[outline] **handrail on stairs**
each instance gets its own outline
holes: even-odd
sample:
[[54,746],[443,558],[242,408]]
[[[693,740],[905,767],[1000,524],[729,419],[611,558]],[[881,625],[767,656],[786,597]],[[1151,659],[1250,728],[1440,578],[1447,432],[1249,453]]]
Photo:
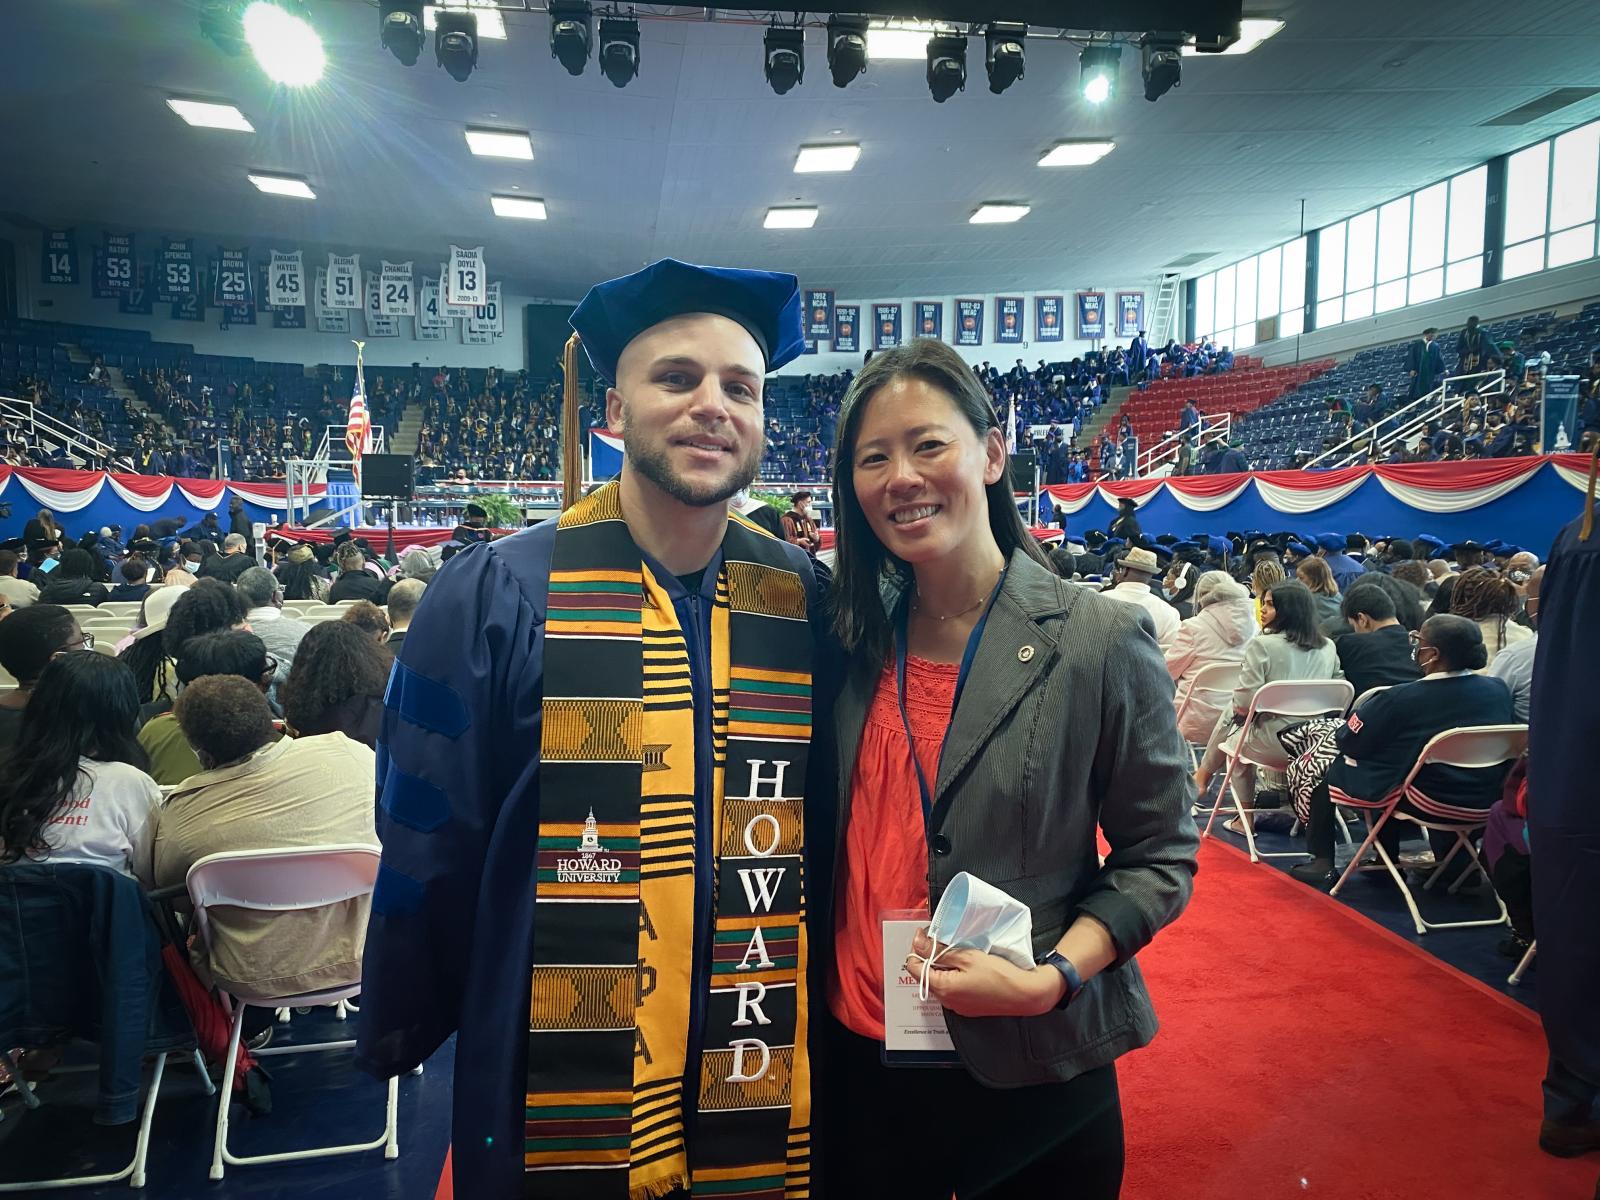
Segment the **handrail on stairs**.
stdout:
[[[1499,395],[1505,391],[1505,370],[1500,368],[1494,370],[1447,377],[1435,388],[1382,418],[1379,424],[1389,423],[1406,414],[1411,414],[1394,433],[1380,436],[1373,434],[1372,427],[1362,430],[1307,462],[1300,469],[1309,469],[1322,465],[1324,470],[1348,465],[1359,455],[1352,448],[1359,443],[1372,441],[1371,451],[1377,451],[1415,432],[1418,425],[1423,425],[1451,407],[1453,403],[1450,397],[1451,385],[1474,380],[1485,380],[1475,390],[1481,395]],[[1338,462],[1325,463],[1336,456],[1341,456]]]

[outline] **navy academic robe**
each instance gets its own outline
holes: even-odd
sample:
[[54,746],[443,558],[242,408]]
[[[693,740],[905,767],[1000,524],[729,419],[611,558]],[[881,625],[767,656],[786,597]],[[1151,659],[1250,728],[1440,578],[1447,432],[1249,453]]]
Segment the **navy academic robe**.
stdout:
[[[452,1164],[455,1195],[489,1200],[522,1195],[524,1108],[539,788],[544,619],[555,530],[554,520],[492,543],[474,545],[455,556],[431,583],[406,636],[388,688],[377,760],[379,803],[376,827],[384,849],[366,940],[357,1064],[381,1078],[408,1071],[456,1034]],[[808,783],[806,869],[814,1019],[823,1015],[819,968],[829,955],[832,816],[829,776],[833,757],[825,743],[836,673],[831,656],[818,652],[814,666],[814,737]],[[693,664],[705,658],[720,551],[693,597],[663,568],[652,569],[672,598]],[[695,672],[696,741],[699,810],[710,811],[710,680]],[[697,833],[696,961],[710,925],[709,820],[699,820]],[[808,583],[814,578],[805,554],[791,546],[795,568]],[[685,1104],[691,1115],[695,1090],[686,1090]]]
[[1429,343],[1420,338],[1410,345],[1408,352],[1407,372],[1416,372],[1416,377],[1412,382],[1410,392],[1412,398],[1420,397],[1436,387],[1445,373],[1444,359],[1437,338]]

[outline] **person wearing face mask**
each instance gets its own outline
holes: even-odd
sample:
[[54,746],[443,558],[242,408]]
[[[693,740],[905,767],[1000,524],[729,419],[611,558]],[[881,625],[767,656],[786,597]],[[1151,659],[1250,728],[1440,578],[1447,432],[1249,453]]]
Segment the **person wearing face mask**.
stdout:
[[[1320,783],[1293,787],[1297,814],[1306,824],[1307,861],[1289,869],[1295,879],[1326,888],[1335,882],[1333,855],[1335,828],[1331,796],[1339,793],[1371,802],[1381,800],[1403,782],[1424,747],[1438,733],[1462,727],[1511,724],[1514,719],[1510,692],[1502,681],[1478,673],[1488,662],[1482,633],[1475,621],[1449,614],[1429,618],[1415,637],[1415,654],[1423,679],[1395,685],[1366,699],[1337,734]],[[1499,798],[1506,767],[1476,769],[1430,766],[1419,773],[1415,786],[1435,802],[1485,811]],[[1400,825],[1387,822],[1379,835],[1391,857],[1397,855]],[[1399,812],[1412,811],[1402,799]],[[1440,853],[1452,840],[1445,838]]]
[[[1060,580],[1019,518],[1009,487],[1004,429],[973,371],[944,343],[926,340],[878,354],[853,382],[841,411],[834,487],[838,532],[834,587],[835,628],[853,664],[836,706],[839,857],[829,998],[831,1100],[823,1133],[832,1160],[849,1164],[848,1195],[947,1200],[950,1196],[1035,1197],[1063,1189],[1087,1200],[1118,1195],[1123,1163],[1122,1123],[1114,1060],[1154,1035],[1154,1015],[1134,956],[1188,902],[1197,846],[1187,754],[1175,727],[1171,684],[1146,611]],[[901,1004],[903,975],[938,1000],[959,1070],[890,1068],[890,1012]],[[967,931],[964,948],[950,949],[894,915],[934,913],[934,932]],[[932,1153],[884,1154],[888,1146],[938,1148]],[[1096,853],[1097,829],[1112,847],[1104,866]],[[893,948],[910,945],[902,965]]]

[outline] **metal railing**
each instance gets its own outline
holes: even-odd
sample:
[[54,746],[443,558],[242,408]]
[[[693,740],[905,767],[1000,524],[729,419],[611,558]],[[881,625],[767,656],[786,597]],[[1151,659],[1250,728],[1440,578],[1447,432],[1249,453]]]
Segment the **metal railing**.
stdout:
[[[1136,477],[1144,477],[1156,474],[1161,467],[1166,466],[1170,472],[1175,466],[1186,431],[1181,431],[1167,436],[1139,455],[1137,462]],[[1230,435],[1232,418],[1229,412],[1213,414],[1201,414],[1199,429],[1194,448],[1196,459],[1203,446],[1220,439],[1225,442]]]
[[116,448],[85,433],[41,410],[31,401],[10,397],[0,397],[0,416],[17,421],[26,432],[34,437],[61,447],[70,455],[77,454],[84,459],[101,462],[110,470],[133,471],[133,463],[129,457],[118,452]]
[[[1495,370],[1447,377],[1435,388],[1398,409],[1386,414],[1376,422],[1313,458],[1299,469],[1334,469],[1353,464],[1364,454],[1369,456],[1419,433],[1430,422],[1459,407],[1467,388],[1458,388],[1452,396],[1452,386],[1472,381],[1486,381],[1473,388],[1480,396],[1495,396],[1505,393],[1505,370]],[[1377,430],[1389,425],[1388,432],[1380,434]]]

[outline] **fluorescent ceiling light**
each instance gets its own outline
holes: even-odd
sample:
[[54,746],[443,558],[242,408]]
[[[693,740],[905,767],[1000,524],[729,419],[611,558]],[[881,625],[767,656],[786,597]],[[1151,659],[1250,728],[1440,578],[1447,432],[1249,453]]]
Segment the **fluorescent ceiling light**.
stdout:
[[1011,223],[1019,220],[1031,211],[1031,206],[1023,204],[1001,203],[985,203],[969,217],[969,223],[979,224],[1000,223]]
[[859,158],[860,150],[859,144],[801,145],[794,167],[795,173],[839,172],[852,170]]
[[307,199],[316,199],[315,194],[303,178],[292,176],[251,172],[246,176],[252,184],[264,193],[283,196]]
[[868,28],[866,40],[869,60],[886,61],[892,60],[921,61],[926,58],[927,43],[936,27],[929,23],[904,21],[876,23]]
[[455,9],[470,9],[476,18],[478,37],[488,39],[506,40],[507,34],[502,15],[498,9],[491,6],[493,0],[469,0],[465,4],[459,1],[439,6],[429,5],[424,8],[424,28],[430,32],[435,29],[437,7]]
[[191,126],[247,132],[254,132],[254,128],[238,108],[231,104],[182,99],[169,97],[167,101],[169,108]]
[[[1248,53],[1283,29],[1285,22],[1279,19],[1257,18],[1242,18],[1240,22],[1240,38],[1220,54],[1226,55],[1240,55]],[[1181,49],[1181,53],[1186,56],[1200,56],[1200,51],[1192,44],[1186,44]]]
[[481,156],[531,160],[533,153],[529,136],[527,132],[466,128],[465,137],[473,154]]
[[244,12],[242,26],[246,39],[259,65],[274,82],[293,87],[314,85],[323,75],[325,56],[320,38],[308,20],[269,0],[254,0]]
[[1057,143],[1039,159],[1038,165],[1044,167],[1086,166],[1098,161],[1113,150],[1115,143],[1111,141],[1063,141]]
[[814,207],[774,207],[767,210],[764,221],[764,227],[770,229],[805,229],[813,227],[818,215],[818,209]]
[[497,195],[491,195],[492,209],[496,215],[503,217],[542,220],[548,218],[545,203],[542,199]]

